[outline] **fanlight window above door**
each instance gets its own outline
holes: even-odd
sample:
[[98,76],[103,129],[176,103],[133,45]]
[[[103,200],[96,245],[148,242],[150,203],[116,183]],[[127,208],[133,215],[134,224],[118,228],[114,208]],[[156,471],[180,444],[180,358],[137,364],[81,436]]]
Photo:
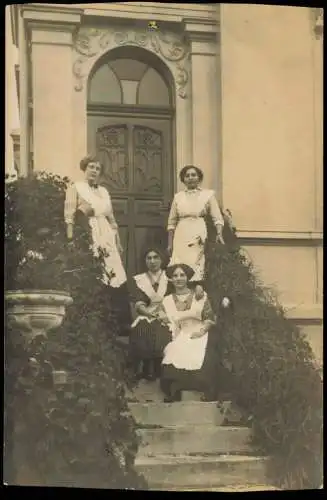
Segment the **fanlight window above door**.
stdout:
[[162,77],[155,69],[140,61],[126,58],[120,58],[104,64],[95,72],[90,81],[88,100],[89,104],[96,104],[109,105],[113,104],[170,107],[171,102],[169,89],[165,81]]

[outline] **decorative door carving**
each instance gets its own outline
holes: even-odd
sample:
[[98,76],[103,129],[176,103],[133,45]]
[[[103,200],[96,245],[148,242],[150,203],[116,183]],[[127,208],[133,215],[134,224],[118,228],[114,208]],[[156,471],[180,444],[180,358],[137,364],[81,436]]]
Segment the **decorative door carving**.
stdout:
[[167,243],[166,228],[169,204],[173,194],[170,137],[170,122],[162,120],[143,120],[130,119],[127,123],[114,123],[114,119],[107,119],[105,124],[96,129],[96,149],[104,168],[103,183],[107,188],[112,198],[115,216],[119,226],[121,238],[124,248],[124,258],[127,271],[131,274],[141,271],[141,256],[146,246],[151,243],[161,244],[165,248]]

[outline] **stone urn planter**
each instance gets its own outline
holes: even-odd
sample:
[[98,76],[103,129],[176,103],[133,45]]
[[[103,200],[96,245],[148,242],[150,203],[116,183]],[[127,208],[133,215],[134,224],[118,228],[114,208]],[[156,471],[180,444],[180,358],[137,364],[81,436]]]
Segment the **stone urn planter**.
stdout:
[[66,313],[66,307],[73,303],[72,297],[67,293],[63,291],[51,290],[10,290],[5,293],[5,303],[7,320],[22,331],[29,341],[40,335],[47,336],[47,332],[52,329],[59,327],[61,325]]

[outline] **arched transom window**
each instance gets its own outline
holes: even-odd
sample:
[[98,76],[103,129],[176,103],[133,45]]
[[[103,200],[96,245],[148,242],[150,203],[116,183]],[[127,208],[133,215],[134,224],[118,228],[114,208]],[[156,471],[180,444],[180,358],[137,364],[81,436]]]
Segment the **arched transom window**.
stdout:
[[171,107],[171,98],[169,88],[167,84],[158,71],[144,62],[138,60],[125,58],[118,58],[105,63],[98,68],[93,75],[90,82],[88,100],[89,104],[116,105]]

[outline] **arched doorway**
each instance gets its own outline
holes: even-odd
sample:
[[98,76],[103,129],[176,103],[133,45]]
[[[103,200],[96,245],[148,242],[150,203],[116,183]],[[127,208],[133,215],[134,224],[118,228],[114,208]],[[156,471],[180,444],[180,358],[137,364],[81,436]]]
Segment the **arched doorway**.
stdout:
[[125,252],[124,257],[126,269],[131,274],[141,271],[140,258],[145,246],[151,242],[166,245],[166,227],[169,205],[174,190],[173,181],[174,164],[173,135],[174,105],[172,87],[172,77],[162,61],[153,54],[136,47],[123,47],[111,51],[100,60],[90,75],[88,85],[88,151],[97,153],[104,166],[103,184],[108,188],[112,198],[115,215],[120,228],[120,233]]

